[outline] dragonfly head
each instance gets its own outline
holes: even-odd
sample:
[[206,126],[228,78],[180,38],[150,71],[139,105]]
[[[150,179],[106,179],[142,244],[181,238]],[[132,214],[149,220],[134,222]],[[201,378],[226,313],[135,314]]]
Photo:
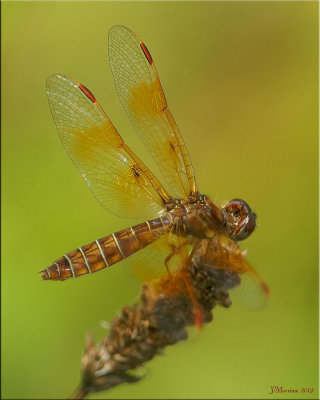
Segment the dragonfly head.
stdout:
[[254,230],[256,225],[256,215],[245,201],[240,199],[233,199],[227,203],[222,207],[222,211],[224,215],[225,221],[225,225],[229,236],[232,240],[237,241],[246,239]]

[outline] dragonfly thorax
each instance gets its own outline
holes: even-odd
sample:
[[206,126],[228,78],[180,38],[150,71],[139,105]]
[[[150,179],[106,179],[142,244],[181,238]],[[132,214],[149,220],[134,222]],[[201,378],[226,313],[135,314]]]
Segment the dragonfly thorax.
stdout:
[[173,201],[167,209],[175,231],[179,232],[180,235],[191,235],[200,238],[205,238],[212,237],[215,231],[220,233],[225,231],[224,221],[224,217],[222,212],[209,198],[204,195],[197,194],[196,196],[189,196],[188,199],[173,199]]

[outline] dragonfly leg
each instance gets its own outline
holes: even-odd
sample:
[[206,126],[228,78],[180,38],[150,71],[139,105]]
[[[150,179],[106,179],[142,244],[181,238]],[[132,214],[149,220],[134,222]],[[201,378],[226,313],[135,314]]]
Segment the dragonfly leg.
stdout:
[[197,300],[195,296],[194,290],[189,281],[187,276],[183,273],[183,277],[186,288],[191,299],[193,308],[194,316],[194,322],[197,328],[197,329],[201,329],[203,324],[203,318],[202,311]]
[[185,241],[185,242],[179,245],[178,247],[172,246],[171,247],[172,250],[170,254],[165,258],[164,263],[170,279],[172,282],[172,275],[170,271],[169,264],[169,263],[172,258],[173,257],[184,249],[186,249],[187,244],[188,246],[188,241]]
[[172,275],[170,271],[169,266],[168,264],[172,257],[176,254],[175,251],[173,251],[165,258],[164,262],[168,275],[171,281],[173,280]]

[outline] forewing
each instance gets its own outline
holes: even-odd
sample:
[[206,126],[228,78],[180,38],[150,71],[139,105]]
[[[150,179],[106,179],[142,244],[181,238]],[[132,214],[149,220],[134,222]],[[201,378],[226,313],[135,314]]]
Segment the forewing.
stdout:
[[150,217],[162,211],[169,197],[158,181],[146,167],[124,142],[119,134],[93,95],[87,88],[64,75],[51,75],[47,81],[47,91],[50,108],[62,142],[67,152],[77,167],[95,196],[102,205],[110,211],[120,216],[131,218]]
[[268,304],[270,296],[270,292],[269,288],[265,282],[259,277],[255,274],[251,272],[247,272],[240,276],[241,280],[240,285],[235,288],[231,293],[231,297],[239,300],[243,304],[248,307],[252,309],[258,309],[264,307]]
[[186,197],[191,194],[195,194],[197,190],[192,164],[187,150],[179,130],[168,107],[155,65],[147,48],[137,36],[127,28],[122,26],[113,26],[109,34],[109,59],[119,97],[126,112],[150,153],[156,162],[168,184],[176,197]]
[[213,238],[208,241],[208,244],[204,251],[198,256],[200,264],[217,269],[222,269],[239,274],[240,280],[241,280],[240,285],[234,288],[230,293],[233,294],[245,304],[253,308],[258,308],[266,305],[270,296],[270,291],[268,286],[258,273],[247,261],[244,253],[240,251],[238,244],[230,239],[226,235],[220,234],[216,234]]

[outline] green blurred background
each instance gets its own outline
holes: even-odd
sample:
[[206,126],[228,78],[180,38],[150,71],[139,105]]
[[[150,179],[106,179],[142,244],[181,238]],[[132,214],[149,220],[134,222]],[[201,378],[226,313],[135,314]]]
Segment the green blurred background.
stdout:
[[105,211],[94,198],[62,147],[48,107],[45,86],[46,77],[53,73],[64,73],[85,84],[96,96],[128,143],[147,161],[148,155],[130,125],[117,97],[107,58],[107,32],[113,24],[126,25],[143,39],[155,60],[171,110],[180,127],[192,158],[200,189],[219,204],[234,197],[245,198],[258,214],[259,228],[241,247],[249,249],[249,260],[269,283],[272,293],[271,304],[260,310],[250,310],[235,300],[230,310],[216,308],[213,321],[194,339],[168,348],[165,354],[148,363],[148,377],[137,384],[120,386],[90,398],[276,398],[269,394],[271,384],[289,389],[314,388],[313,394],[280,394],[277,398],[318,398],[318,34],[318,3],[246,2],[162,3],[62,2],[2,3],[2,256],[2,398],[64,398],[70,395],[78,384],[85,332],[91,331],[98,339],[105,333],[98,323],[103,320],[111,321],[124,305],[133,303],[139,291],[120,264],[107,271],[66,282],[41,282],[37,272],[68,251],[132,224]]

